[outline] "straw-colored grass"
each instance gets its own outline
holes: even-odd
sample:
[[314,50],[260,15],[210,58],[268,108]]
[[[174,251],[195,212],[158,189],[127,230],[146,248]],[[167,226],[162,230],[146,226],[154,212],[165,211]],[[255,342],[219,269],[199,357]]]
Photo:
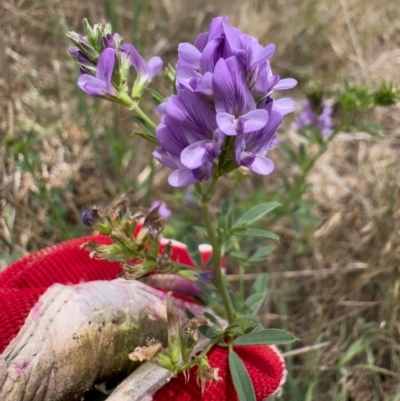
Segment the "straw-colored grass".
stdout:
[[[278,45],[272,68],[283,77],[296,77],[299,81],[298,88],[289,95],[302,100],[307,81],[334,89],[340,87],[343,78],[375,87],[383,80],[399,84],[400,78],[400,7],[397,0],[329,0],[247,1],[153,0],[82,2],[0,0],[0,142],[0,262],[2,267],[32,251],[85,232],[80,223],[80,212],[94,204],[107,205],[119,195],[133,188],[136,202],[148,206],[151,199],[165,199],[174,210],[174,192],[166,183],[167,170],[157,166],[152,177],[148,168],[151,146],[131,137],[132,127],[125,111],[107,102],[89,99],[76,89],[77,71],[66,53],[68,44],[64,34],[67,29],[80,31],[82,17],[88,17],[91,22],[112,21],[127,40],[134,42],[147,58],[156,53],[167,61],[174,62],[178,42],[193,40],[199,31],[205,30],[212,16],[229,13],[231,23],[256,36],[264,43],[273,42]],[[258,268],[270,273],[270,289],[261,316],[266,326],[288,328],[300,339],[286,353],[290,375],[282,400],[383,401],[400,401],[400,270],[400,183],[399,179],[400,121],[399,105],[369,113],[367,121],[382,124],[381,139],[362,133],[340,134],[308,177],[313,186],[308,196],[318,201],[312,211],[321,221],[317,227],[305,227],[303,232],[294,231],[289,221],[279,222],[270,229],[281,235],[281,242],[268,264]],[[278,166],[274,174],[264,179],[256,177],[242,184],[240,193],[242,197],[261,186],[267,192],[279,185],[278,174],[293,174],[293,167],[285,165],[278,149],[270,153]],[[289,116],[280,131],[281,140],[295,147],[298,140],[290,125]],[[229,183],[222,183],[218,197],[223,197]],[[149,175],[157,189],[148,191]],[[159,81],[159,88],[166,93],[166,84]]]

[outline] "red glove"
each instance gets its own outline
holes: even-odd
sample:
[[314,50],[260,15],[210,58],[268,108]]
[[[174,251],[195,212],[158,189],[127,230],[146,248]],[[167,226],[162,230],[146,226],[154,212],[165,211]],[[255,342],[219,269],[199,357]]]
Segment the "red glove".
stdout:
[[[121,271],[119,264],[90,258],[87,252],[78,247],[89,239],[101,243],[109,243],[108,238],[98,235],[65,242],[35,253],[9,266],[0,276],[0,400],[14,401],[16,393],[20,400],[42,400],[46,401],[79,399],[85,390],[95,383],[119,374],[114,366],[107,370],[107,366],[92,367],[90,362],[83,366],[84,356],[80,354],[79,349],[93,349],[93,362],[99,352],[105,361],[120,352],[124,359],[116,366],[126,375],[138,365],[128,361],[127,354],[132,351],[132,344],[122,344],[114,337],[130,324],[129,330],[136,326],[125,317],[123,321],[118,321],[119,312],[131,308],[149,311],[145,316],[151,324],[146,324],[148,330],[157,329],[157,325],[152,323],[156,317],[165,317],[165,297],[163,293],[139,282],[126,282],[119,280],[108,282],[94,280],[113,280]],[[195,367],[190,373],[190,379],[187,384],[183,375],[179,375],[164,386],[154,395],[154,401],[236,400],[237,396],[229,373],[227,349],[215,346],[208,355],[210,366],[219,369],[220,381],[207,384],[202,398],[201,389],[196,381]],[[279,392],[285,379],[286,372],[283,359],[274,346],[236,346],[235,350],[248,370],[254,386],[257,400],[263,400]],[[32,343],[40,338],[44,345],[38,349],[51,350],[48,343],[54,338],[62,338],[75,323],[79,328],[62,344],[69,345],[68,340],[79,345],[70,347],[70,351],[61,355],[54,352],[54,361],[47,371],[43,367],[44,361],[35,350],[31,356]],[[188,307],[195,313],[201,314],[203,307],[193,303],[189,306],[190,299],[185,295],[174,293],[179,299],[177,307],[183,312]],[[104,305],[97,311],[96,306],[106,301],[95,299],[106,284],[109,298],[106,302],[112,302],[112,317],[104,312]],[[172,258],[191,265],[190,255],[182,245],[174,244]],[[90,326],[92,331],[100,334],[86,338],[78,335],[81,321]],[[70,310],[63,315],[54,309],[56,305],[70,304]],[[80,382],[82,370],[90,373],[86,382]],[[47,319],[54,324],[47,323],[48,331],[42,331]],[[167,290],[180,288],[174,282]],[[24,372],[30,368],[29,378],[25,379]],[[26,386],[22,393],[17,392],[17,387]],[[108,334],[113,339],[112,343],[105,340]],[[94,317],[87,322],[88,312]],[[111,326],[119,325],[117,331]],[[66,382],[60,383],[59,377]],[[48,356],[48,350],[43,355]]]

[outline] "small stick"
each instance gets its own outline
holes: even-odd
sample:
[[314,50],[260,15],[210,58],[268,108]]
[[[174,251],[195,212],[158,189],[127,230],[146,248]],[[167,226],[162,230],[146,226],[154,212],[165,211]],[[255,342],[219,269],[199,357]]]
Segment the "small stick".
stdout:
[[312,351],[317,350],[321,348],[325,347],[331,344],[331,341],[327,341],[325,342],[309,346],[304,347],[290,351],[283,353],[283,357],[290,357],[303,354]]

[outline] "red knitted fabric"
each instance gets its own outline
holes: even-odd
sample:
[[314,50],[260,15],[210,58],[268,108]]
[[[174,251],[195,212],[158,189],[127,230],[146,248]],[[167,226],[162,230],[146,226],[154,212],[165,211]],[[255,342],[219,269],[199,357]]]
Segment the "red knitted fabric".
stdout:
[[[196,400],[215,401],[237,401],[238,399],[228,368],[228,349],[215,346],[208,354],[208,359],[211,367],[215,368],[219,368],[219,375],[223,380],[206,385],[205,391],[202,396],[200,385],[197,383],[196,376],[197,367],[190,370],[190,379],[188,383],[185,382],[185,378],[183,374],[179,375],[164,386],[154,396],[153,401],[163,401],[167,400],[182,401],[192,401]],[[237,346],[233,348],[243,362],[252,380],[257,400],[262,400],[272,395],[280,386],[285,370],[284,364],[281,358],[273,348],[268,346]]]
[[96,280],[110,280],[115,278],[121,271],[119,263],[112,263],[105,261],[91,259],[87,251],[79,249],[80,245],[90,240],[94,240],[99,243],[105,244],[110,242],[108,238],[100,235],[84,237],[59,244],[34,253],[10,265],[5,271],[0,274],[0,353],[2,353],[8,344],[17,334],[24,322],[31,309],[48,287],[55,283],[70,284]]
[[[72,284],[97,280],[113,280],[121,271],[120,263],[111,263],[107,261],[91,259],[88,252],[80,249],[80,245],[91,240],[101,244],[110,244],[110,238],[100,235],[95,235],[67,241],[34,253],[10,265],[5,271],[0,274],[0,323],[0,353],[2,353],[8,344],[18,333],[31,309],[48,287],[55,283]],[[190,266],[194,266],[190,256],[183,244],[174,243],[171,254],[171,259]],[[212,254],[209,252],[201,252],[204,264]],[[181,294],[173,294],[177,297],[193,303],[193,300]],[[161,244],[160,250],[165,246]]]
[[[108,238],[100,235],[76,239],[65,242],[32,254],[25,258],[9,266],[0,276],[0,353],[2,353],[11,340],[17,335],[31,309],[48,287],[55,283],[72,284],[96,280],[113,280],[121,271],[119,263],[112,263],[105,261],[91,259],[87,251],[79,249],[80,245],[90,240],[104,244],[110,242]],[[207,386],[203,396],[196,380],[195,369],[191,373],[191,380],[186,384],[183,375],[178,376],[157,392],[154,401],[195,401],[202,399],[206,401],[223,401],[238,400],[228,370],[228,361],[227,348],[214,347],[208,355],[210,364],[214,368],[219,368],[219,374],[223,380]],[[280,356],[273,348],[266,346],[245,346],[234,348],[243,361],[252,379],[258,401],[268,397],[280,387],[285,368]],[[173,247],[172,258],[185,264],[193,265],[187,250],[181,244],[175,243]],[[202,253],[203,263],[207,261],[212,253],[207,251]],[[191,300],[186,297],[180,296],[186,300]]]

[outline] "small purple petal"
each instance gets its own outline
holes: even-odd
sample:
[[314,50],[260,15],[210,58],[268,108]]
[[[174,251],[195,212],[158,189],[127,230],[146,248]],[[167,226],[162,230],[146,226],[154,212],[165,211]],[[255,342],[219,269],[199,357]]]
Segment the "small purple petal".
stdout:
[[235,158],[238,165],[241,165],[241,155],[245,148],[245,140],[242,135],[238,137],[235,142]]
[[252,70],[264,62],[268,60],[272,57],[275,52],[276,48],[275,44],[272,43],[263,48],[254,55],[254,59],[250,67],[251,71]]
[[178,68],[183,67],[189,67],[199,71],[200,68],[200,63],[201,53],[196,47],[189,43],[181,43],[178,47]]
[[149,72],[149,66],[136,49],[132,44],[127,43],[122,45],[121,46],[121,51],[125,52],[125,53],[129,54],[130,60],[131,65],[132,65],[138,74],[150,73]]
[[206,46],[202,53],[200,60],[200,72],[203,74],[207,72],[213,72],[217,62],[222,56],[222,52],[223,38],[219,36],[218,38],[211,40]]
[[269,75],[267,82],[268,80],[268,90],[269,92],[274,89],[275,89],[276,85],[279,83],[280,79],[279,75],[271,75],[270,77]]
[[281,80],[273,86],[273,90],[285,90],[290,89],[296,86],[297,85],[297,81],[295,79],[291,78],[287,78]]
[[217,17],[213,19],[212,20],[210,26],[209,37],[209,41],[221,35],[223,30],[223,25],[228,23],[229,17],[225,15],[226,16]]
[[256,157],[257,156],[253,153],[249,152],[242,152],[240,156],[241,165],[244,166],[249,167],[254,161]]
[[184,89],[179,92],[179,95],[173,96],[167,101],[167,110],[168,116],[195,132],[199,140],[207,138],[211,138],[214,131],[217,127],[215,116],[215,113],[208,102],[189,90]]
[[219,128],[225,135],[230,136],[236,136],[237,132],[235,128],[235,120],[234,116],[228,113],[222,112],[221,112],[216,115],[216,120]]
[[272,150],[274,149],[279,145],[280,141],[278,138],[274,137],[271,142],[270,147],[269,149]]
[[163,62],[161,58],[159,57],[153,57],[149,60],[148,65],[151,75],[151,80],[152,80],[157,76],[161,69],[163,65]]
[[212,168],[213,164],[210,162],[208,162],[208,163],[204,165],[192,170],[193,175],[196,180],[199,181],[208,180],[211,176],[212,172]]
[[188,133],[182,126],[178,124],[174,124],[173,119],[172,122],[170,116],[165,116],[165,124],[160,124],[157,128],[156,133],[156,137],[159,144],[163,149],[171,155],[179,157],[182,150],[188,146],[192,141],[188,137]]
[[159,147],[158,147],[154,149],[152,153],[153,157],[163,165],[167,167],[175,169],[178,167],[175,162],[173,157],[166,152],[166,151]]
[[91,215],[87,210],[84,210],[84,211],[81,216],[82,223],[86,226],[90,228],[94,226],[95,223],[94,220]]
[[269,114],[266,110],[260,109],[259,110],[255,110],[251,111],[243,116],[239,117],[244,123],[243,133],[247,133],[260,130],[261,129],[266,126],[269,120]]
[[115,48],[115,43],[113,35],[112,35],[109,33],[102,37],[102,39],[105,47],[106,48]]
[[186,169],[180,169],[175,171],[169,175],[168,180],[169,184],[174,187],[182,187],[190,185],[200,181],[194,177],[192,171],[193,170],[188,169],[184,168]]
[[82,90],[88,94],[93,97],[100,98],[104,97],[107,92],[107,87],[105,82],[92,76],[87,74],[82,74],[78,79],[78,85]]
[[294,111],[296,106],[296,103],[293,99],[289,98],[281,98],[283,99],[275,100],[273,103],[272,107],[279,112],[282,116]]
[[167,206],[165,202],[156,200],[156,201],[153,202],[149,209],[149,212],[153,210],[158,207],[158,212],[161,217],[165,219],[168,219],[171,215],[172,214],[171,210],[167,208]]
[[167,113],[167,102],[164,102],[162,103],[156,107],[155,112],[160,115],[166,115]]
[[213,91],[212,80],[213,74],[209,72],[206,72],[197,82],[194,88],[195,92],[196,92],[200,93],[210,99],[213,95]]
[[210,141],[204,140],[190,145],[183,150],[181,154],[181,161],[184,166],[188,168],[193,169],[197,168],[209,161],[210,157],[206,153],[205,145]]
[[275,166],[273,162],[269,159],[265,157],[260,155],[256,155],[254,162],[249,166],[250,169],[255,172],[261,175],[267,175],[271,173],[274,169]]
[[208,270],[210,271],[205,271],[201,273],[196,274],[195,277],[198,282],[202,284],[208,284],[212,283],[215,279],[215,272],[212,270]]
[[231,27],[224,23],[223,25],[223,29],[226,36],[227,41],[232,52],[232,54],[237,55],[240,50],[245,54],[252,55],[253,51],[252,52],[252,47],[257,44],[255,38],[245,34],[235,27]]
[[198,35],[194,43],[194,46],[201,52],[203,51],[208,42],[209,34],[208,32],[203,32]]
[[237,116],[242,115],[256,108],[254,99],[247,85],[246,78],[243,66],[236,57],[231,57],[226,60],[222,59],[219,60],[215,68],[213,78],[213,83],[215,102],[217,112],[225,112]]
[[77,57],[77,54],[81,52],[80,51],[78,47],[74,46],[70,46],[68,49],[68,53],[73,56],[76,57]]
[[199,81],[201,77],[202,77],[200,73],[197,72],[197,71],[190,67],[181,67],[177,69],[176,74],[176,81],[183,86],[188,89],[191,90],[195,89],[191,84],[193,78],[198,78]]
[[107,48],[100,54],[97,65],[96,74],[96,78],[102,81],[106,84],[107,89],[111,89],[111,79],[113,72],[116,59],[116,54],[115,49]]

